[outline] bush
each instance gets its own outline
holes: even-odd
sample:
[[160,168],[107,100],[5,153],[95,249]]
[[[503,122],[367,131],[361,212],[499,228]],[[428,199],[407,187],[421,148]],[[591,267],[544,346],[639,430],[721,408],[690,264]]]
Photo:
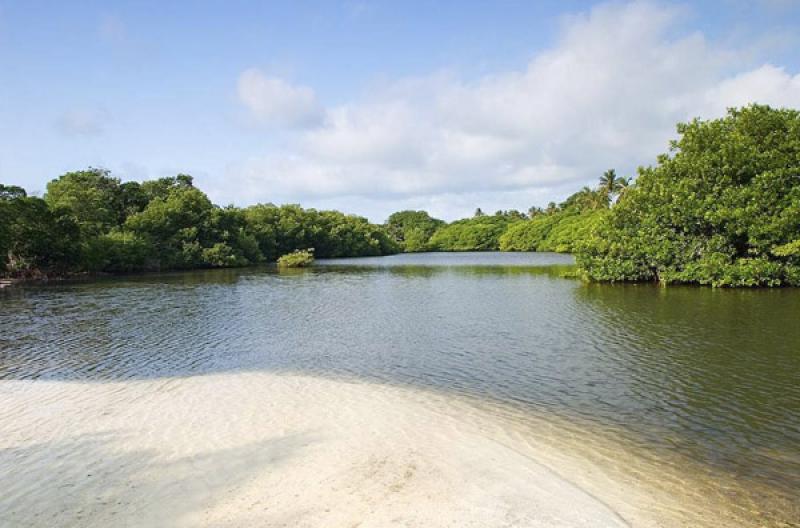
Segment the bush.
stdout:
[[296,250],[280,257],[277,262],[279,267],[290,268],[301,268],[310,266],[314,260],[314,248],[304,250]]

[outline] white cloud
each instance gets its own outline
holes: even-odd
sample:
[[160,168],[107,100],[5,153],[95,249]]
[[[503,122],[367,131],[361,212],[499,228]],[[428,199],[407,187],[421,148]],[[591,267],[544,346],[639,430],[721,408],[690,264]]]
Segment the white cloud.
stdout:
[[800,108],[800,74],[792,76],[786,73],[784,69],[767,64],[754,70],[742,73],[726,79],[708,90],[706,95],[707,105],[716,114],[722,113],[726,107],[745,105],[754,100],[754,93],[759,103],[781,106]]
[[[432,205],[448,219],[503,199],[510,200],[502,208],[524,208],[563,196],[570,190],[592,183],[607,167],[630,176],[638,165],[652,163],[675,134],[675,123],[697,116],[708,118],[720,116],[728,106],[757,102],[800,107],[800,78],[768,64],[752,69],[746,50],[719,50],[697,32],[675,36],[684,18],[683,10],[650,3],[606,4],[565,20],[558,43],[533,57],[526,68],[466,81],[445,73],[385,83],[363,99],[328,109],[325,118],[293,140],[288,152],[266,154],[230,167],[229,176],[241,193],[228,199],[320,201],[354,211],[351,203],[374,204],[365,209],[384,211],[373,219],[379,220],[397,206]],[[240,96],[256,114],[269,118],[300,116],[318,115],[313,92],[249,70],[240,79]]]
[[257,69],[248,69],[240,74],[238,81],[237,90],[239,101],[249,110],[251,114],[258,122],[291,127],[298,126],[302,127],[318,124],[322,116],[321,109],[317,102],[314,91],[310,87],[293,85],[282,79],[274,77],[269,77]]

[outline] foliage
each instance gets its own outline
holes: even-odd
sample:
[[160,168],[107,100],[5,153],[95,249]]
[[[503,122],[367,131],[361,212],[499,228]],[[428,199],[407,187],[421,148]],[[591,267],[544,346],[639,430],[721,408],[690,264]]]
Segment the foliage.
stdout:
[[426,251],[429,247],[429,242],[431,237],[438,228],[446,224],[444,221],[432,217],[425,211],[406,210],[398,212],[392,214],[386,222],[386,228],[389,234],[405,252],[417,252]]
[[0,198],[0,226],[0,245],[3,252],[2,269],[15,275],[36,275],[46,272],[58,272],[68,269],[77,262],[79,250],[79,227],[69,213],[63,210],[51,210],[45,201],[39,198],[27,196],[23,193],[15,193],[12,197]]
[[303,250],[296,250],[280,257],[277,261],[278,267],[293,268],[308,267],[314,262],[314,249],[311,248]]
[[753,105],[740,109],[731,109],[725,118],[708,121],[695,120],[678,126],[680,139],[672,142],[669,154],[660,155],[656,167],[641,168],[637,179],[595,230],[579,246],[577,260],[585,275],[591,279],[605,281],[660,281],[664,283],[694,283],[721,286],[759,286],[800,285],[800,115],[797,111]]
[[616,171],[613,169],[609,169],[601,176],[598,191],[605,200],[609,204],[629,186],[629,180],[616,175]]
[[548,215],[539,215],[528,221],[512,224],[500,238],[500,251],[548,251],[566,253],[570,253],[576,250],[578,243],[588,237],[590,232],[595,228],[605,213],[604,209],[581,213],[573,212],[561,212]]
[[145,269],[151,254],[150,245],[143,239],[134,233],[117,230],[108,233],[89,240],[84,245],[81,259],[84,270],[97,272],[101,271],[110,272],[130,272]]
[[142,212],[130,216],[123,225],[124,229],[142,238],[150,246],[149,259],[150,267],[165,269],[188,269],[210,265],[203,260],[203,249],[214,245],[215,241],[209,236],[213,206],[209,199],[199,190],[190,187],[182,189],[177,189],[166,196],[154,198]]
[[155,180],[145,181],[140,185],[140,189],[144,196],[147,202],[151,201],[157,198],[166,199],[174,191],[178,191],[193,188],[193,177],[185,174],[179,174],[174,177],[165,177]]
[[503,251],[539,251],[572,252],[576,249],[578,242],[586,238],[605,213],[609,203],[601,180],[601,187],[595,191],[585,187],[558,205],[552,204],[546,210],[534,209],[530,220],[511,224],[499,239],[499,248]]
[[486,251],[499,250],[499,238],[511,224],[520,221],[515,217],[503,214],[490,216],[481,214],[468,219],[458,220],[438,229],[429,240],[429,247],[434,250],[443,251]]
[[286,205],[279,207],[269,204],[260,204],[245,209],[244,214],[247,224],[260,250],[266,260],[273,261],[279,256],[300,248],[315,247],[317,257],[322,258],[353,256],[374,256],[395,253],[400,249],[383,227],[372,224],[362,217],[344,214],[337,211],[318,211],[314,209],[304,209],[298,205]]
[[79,227],[82,234],[93,236],[106,232],[116,225],[119,215],[119,204],[117,199],[120,183],[118,179],[110,177],[108,171],[101,169],[91,169],[67,173],[49,183],[44,198],[51,210],[59,209],[63,210],[72,217]]
[[50,183],[44,199],[30,198],[20,187],[0,185],[0,273],[15,275],[61,274],[72,272],[128,272],[132,271],[244,266],[269,261],[300,248],[316,247],[318,255],[325,257],[381,255],[398,251],[398,245],[381,226],[371,224],[364,218],[333,211],[320,211],[293,206],[258,205],[245,209],[215,206],[194,184],[191,176],[184,175],[143,182],[121,182],[104,170],[89,169],[63,175]]

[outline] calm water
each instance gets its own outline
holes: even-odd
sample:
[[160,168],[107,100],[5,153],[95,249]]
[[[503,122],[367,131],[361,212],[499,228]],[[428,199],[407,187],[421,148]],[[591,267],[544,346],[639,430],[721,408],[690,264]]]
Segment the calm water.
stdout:
[[780,505],[766,517],[789,523],[800,523],[793,504],[800,491],[800,289],[732,291],[682,287],[659,288],[649,285],[588,285],[561,277],[572,260],[556,254],[404,254],[392,257],[321,261],[314,269],[282,272],[272,269],[225,270],[140,276],[79,283],[0,290],[0,379],[46,379],[96,381],[168,377],[241,370],[289,371],[423,387],[501,403],[528,413],[547,414],[613,432],[649,456],[686,460],[761,493],[754,501]]

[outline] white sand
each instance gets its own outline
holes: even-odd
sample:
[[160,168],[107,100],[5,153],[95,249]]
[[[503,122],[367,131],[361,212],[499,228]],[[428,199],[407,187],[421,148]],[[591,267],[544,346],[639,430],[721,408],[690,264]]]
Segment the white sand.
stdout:
[[460,418],[440,411],[440,396],[401,389],[296,376],[249,373],[150,381],[95,383],[0,381],[0,526],[243,526],[314,526],[323,527],[442,526],[619,527],[627,524],[608,506],[535,461],[530,454],[511,449],[482,431],[479,413]]

